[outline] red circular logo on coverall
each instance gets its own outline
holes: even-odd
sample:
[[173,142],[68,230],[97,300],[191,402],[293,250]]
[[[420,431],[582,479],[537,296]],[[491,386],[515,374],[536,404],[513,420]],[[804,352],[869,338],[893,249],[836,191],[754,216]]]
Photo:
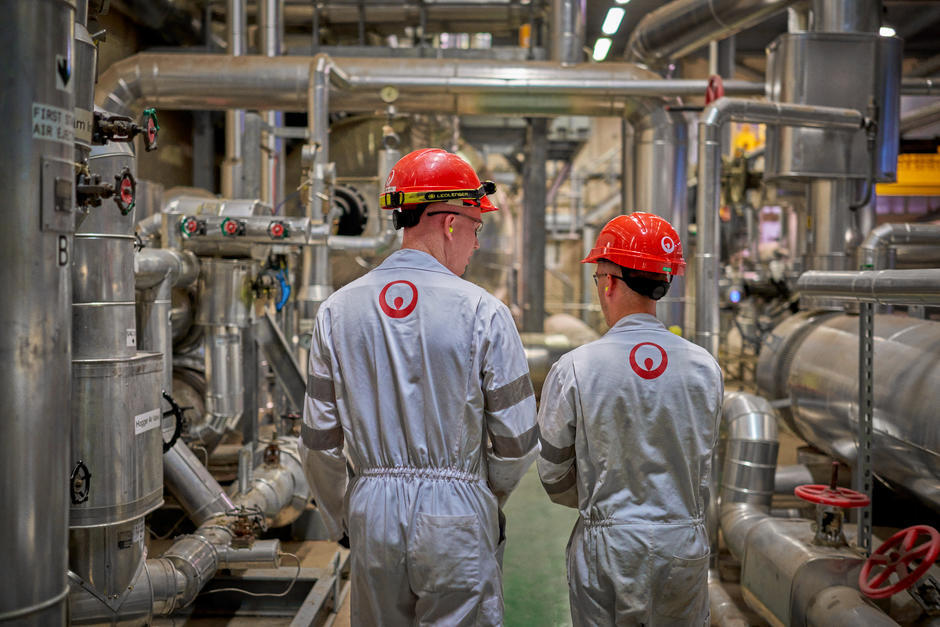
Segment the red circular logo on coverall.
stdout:
[[[399,280],[388,283],[382,290],[380,294],[379,303],[382,310],[385,314],[392,318],[402,318],[408,316],[415,309],[418,299],[418,291],[414,284],[404,280]],[[388,300],[388,292],[390,288],[399,284],[407,286],[411,292],[411,299],[406,303],[405,298],[401,295],[402,291],[401,289],[393,291],[391,303]],[[396,291],[399,295],[395,295]]]
[[[664,373],[668,363],[668,359],[666,351],[657,344],[649,342],[643,342],[635,346],[631,351],[629,357],[629,361],[630,365],[636,374],[645,379],[655,379]],[[650,351],[644,351],[645,357],[641,355],[643,359],[643,366],[639,365],[636,358],[638,350],[645,346],[654,347],[661,355],[661,360],[658,366],[654,367],[656,360],[650,355]]]

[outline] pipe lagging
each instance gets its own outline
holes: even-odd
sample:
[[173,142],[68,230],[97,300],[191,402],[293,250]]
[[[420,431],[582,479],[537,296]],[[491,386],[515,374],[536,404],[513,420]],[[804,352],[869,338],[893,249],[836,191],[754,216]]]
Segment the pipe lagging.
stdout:
[[906,270],[841,271],[811,271],[803,273],[797,281],[797,290],[803,295],[822,296],[831,299],[884,304],[909,305],[940,305],[940,269],[912,269]]
[[708,574],[708,583],[709,605],[712,624],[722,627],[749,627],[749,622],[732,599],[722,584],[717,570],[709,569]]
[[719,222],[721,159],[721,134],[724,124],[731,120],[744,122],[837,129],[848,132],[861,130],[864,119],[861,113],[853,109],[755,101],[730,98],[720,98],[706,107],[699,124],[699,149],[698,171],[699,191],[697,197],[698,244],[696,254],[697,269],[699,274],[695,287],[695,342],[717,357],[719,340],[719,295],[720,262]]
[[774,491],[774,479],[779,442],[775,411],[765,398],[741,392],[725,393],[722,414],[728,437],[721,484],[720,505],[721,527],[725,543],[738,560],[742,558],[748,529],[768,516]]
[[858,248],[859,266],[864,269],[879,269],[882,265],[879,258],[886,248],[896,245],[917,245],[926,244],[935,245],[940,244],[940,225],[909,223],[885,223],[873,229]]
[[199,272],[199,261],[192,253],[168,249],[143,248],[134,255],[135,288],[139,290],[153,288],[165,282],[171,287],[187,287],[197,280]]

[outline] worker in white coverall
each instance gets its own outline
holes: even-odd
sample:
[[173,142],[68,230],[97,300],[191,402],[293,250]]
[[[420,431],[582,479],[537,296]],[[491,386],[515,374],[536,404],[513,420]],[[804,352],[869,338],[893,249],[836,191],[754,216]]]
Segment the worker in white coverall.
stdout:
[[481,183],[471,166],[460,157],[442,150],[426,149],[407,154],[391,169],[379,204],[393,213],[396,228],[404,228],[402,247],[371,272],[333,293],[318,309],[311,346],[302,436],[306,473],[331,539],[349,538],[352,625],[497,625],[502,623],[501,557],[504,523],[500,508],[538,454],[535,400],[523,347],[508,308],[479,286],[460,279],[478,242],[482,213],[498,210],[486,196],[496,190],[491,181]]
[[685,267],[679,236],[667,221],[647,212],[615,217],[601,230],[593,250],[583,262],[598,264],[595,276],[601,308],[610,330],[600,339],[567,353],[552,367],[542,389],[539,413],[541,451],[537,464],[543,486],[553,501],[580,510],[566,553],[571,613],[574,625],[708,625],[707,569],[710,552],[705,523],[710,466],[723,394],[722,374],[714,358],[705,350],[672,333],[655,317],[656,301],[666,294],[673,275],[682,275]]

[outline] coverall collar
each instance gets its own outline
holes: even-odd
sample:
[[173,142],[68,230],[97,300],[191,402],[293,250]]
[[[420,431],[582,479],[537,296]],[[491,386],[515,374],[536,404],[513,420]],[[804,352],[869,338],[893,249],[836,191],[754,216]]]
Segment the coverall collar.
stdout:
[[415,249],[405,248],[394,252],[390,255],[378,266],[377,270],[406,268],[430,271],[456,276],[456,275],[443,265],[434,257],[428,253]]
[[661,321],[653,315],[642,313],[626,315],[616,322],[610,329],[610,331],[624,331],[642,329],[660,329],[665,330],[665,327]]

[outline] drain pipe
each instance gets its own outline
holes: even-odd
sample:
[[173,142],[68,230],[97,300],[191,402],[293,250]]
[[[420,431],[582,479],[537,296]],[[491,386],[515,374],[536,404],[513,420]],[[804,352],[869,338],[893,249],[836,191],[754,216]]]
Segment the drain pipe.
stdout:
[[719,317],[718,313],[720,268],[719,225],[721,158],[721,134],[725,123],[732,121],[823,128],[853,132],[862,128],[863,116],[855,109],[774,103],[728,98],[721,98],[707,106],[699,123],[697,221],[698,227],[696,257],[698,278],[695,287],[695,342],[717,357],[719,344]]
[[859,261],[859,267],[863,269],[879,269],[885,266],[883,259],[884,252],[889,247],[900,244],[904,245],[919,244],[937,245],[940,241],[940,226],[931,224],[895,223],[886,223],[877,227],[870,232],[858,249]]

